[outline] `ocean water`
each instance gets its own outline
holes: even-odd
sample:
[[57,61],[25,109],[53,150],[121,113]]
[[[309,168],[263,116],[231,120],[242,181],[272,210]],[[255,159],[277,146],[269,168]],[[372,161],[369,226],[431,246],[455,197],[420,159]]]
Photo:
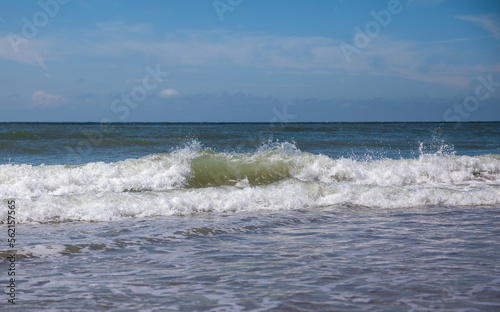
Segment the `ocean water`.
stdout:
[[[0,219],[2,223],[0,277],[5,294],[0,295],[0,310],[39,311],[113,310],[118,311],[500,311],[500,123],[410,123],[184,124],[2,123],[0,129]],[[10,258],[12,246],[8,246],[8,202],[15,200],[15,305],[8,303]]]

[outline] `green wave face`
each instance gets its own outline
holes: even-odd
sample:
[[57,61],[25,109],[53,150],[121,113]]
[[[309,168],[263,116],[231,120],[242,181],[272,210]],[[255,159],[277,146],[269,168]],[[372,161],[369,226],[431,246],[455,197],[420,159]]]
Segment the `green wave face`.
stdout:
[[233,186],[242,183],[253,186],[258,185],[267,185],[291,177],[291,170],[293,167],[293,162],[291,158],[283,157],[272,152],[253,155],[237,154],[223,154],[210,151],[203,151],[191,161],[191,177],[188,181],[189,187],[194,187],[198,188],[205,187],[213,187],[225,185],[229,185]]

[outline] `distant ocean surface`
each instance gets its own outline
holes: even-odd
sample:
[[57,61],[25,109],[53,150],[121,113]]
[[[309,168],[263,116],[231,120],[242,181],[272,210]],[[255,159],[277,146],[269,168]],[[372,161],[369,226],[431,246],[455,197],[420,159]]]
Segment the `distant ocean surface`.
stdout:
[[[500,311],[500,123],[477,123],[181,123],[138,123],[116,124],[80,123],[0,123],[0,219],[2,223],[0,275],[5,294],[0,296],[0,310],[39,311],[109,310],[114,311]],[[16,305],[7,303],[9,254],[7,230],[8,200],[16,200]]]

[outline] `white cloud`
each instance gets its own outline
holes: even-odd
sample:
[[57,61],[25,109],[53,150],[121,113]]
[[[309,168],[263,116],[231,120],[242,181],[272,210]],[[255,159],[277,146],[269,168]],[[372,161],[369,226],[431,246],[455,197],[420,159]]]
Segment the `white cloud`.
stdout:
[[35,91],[32,97],[32,104],[33,106],[42,107],[56,107],[62,105],[69,103],[68,102],[67,98],[61,95],[56,95],[45,93],[45,91]]
[[0,38],[0,59],[10,60],[15,61],[22,63],[28,64],[37,65],[45,69],[47,68],[42,58],[37,50],[41,50],[45,46],[41,42],[33,40],[28,40],[14,34],[10,34],[8,36]]
[[464,15],[454,16],[458,19],[466,21],[471,22],[484,29],[491,33],[497,40],[500,40],[500,17],[495,14],[487,14],[483,15]]
[[178,96],[180,94],[177,90],[170,88],[169,89],[165,89],[160,91],[159,94],[160,97],[165,98],[170,98]]
[[[340,48],[341,40],[325,37],[288,36],[284,37],[247,32],[236,32],[219,29],[204,31],[187,31],[171,35],[160,41],[143,40],[143,37],[131,38],[120,37],[110,41],[104,36],[94,32],[84,46],[74,53],[96,54],[102,56],[116,56],[120,54],[124,56],[137,53],[150,56],[166,65],[195,67],[200,65],[207,66],[233,65],[234,66],[258,69],[272,73],[288,70],[310,75],[331,73],[336,74],[343,73],[352,74],[393,76],[411,80],[442,84],[457,88],[463,88],[472,77],[479,74],[477,64],[466,64],[458,71],[451,65],[435,64],[428,62],[437,56],[458,55],[463,52],[455,48],[452,42],[431,42],[421,43],[391,38],[382,34],[374,38],[366,48],[361,49],[359,54],[353,54],[351,63],[347,62]],[[496,29],[491,18],[482,18],[483,24],[492,29]],[[133,26],[128,27],[146,31],[147,27]],[[484,63],[484,68],[497,65]],[[163,97],[176,96],[165,93]],[[352,39],[346,42],[352,44]],[[420,70],[426,67],[426,71]]]

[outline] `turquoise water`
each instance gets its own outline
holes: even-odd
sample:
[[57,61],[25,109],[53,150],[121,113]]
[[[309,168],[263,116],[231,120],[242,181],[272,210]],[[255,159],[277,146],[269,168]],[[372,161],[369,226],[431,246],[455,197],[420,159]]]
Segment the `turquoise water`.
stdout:
[[[0,124],[0,219],[5,227],[0,272],[2,283],[8,286],[7,200],[16,200],[16,309],[24,311],[54,310],[235,311],[458,311],[497,311],[500,307],[500,213],[500,123],[463,123],[459,125],[435,123],[191,124],[69,124]],[[0,305],[11,308],[6,293]]]

